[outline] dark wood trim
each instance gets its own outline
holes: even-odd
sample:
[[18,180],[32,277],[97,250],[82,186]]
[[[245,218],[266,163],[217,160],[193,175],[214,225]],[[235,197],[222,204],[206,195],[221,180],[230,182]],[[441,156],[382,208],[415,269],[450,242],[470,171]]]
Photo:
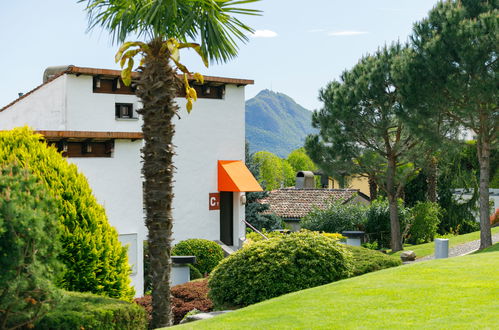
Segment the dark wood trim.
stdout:
[[72,139],[78,139],[82,141],[87,139],[96,140],[103,140],[126,139],[130,139],[135,140],[143,138],[143,133],[139,132],[106,132],[84,131],[63,131],[41,130],[37,130],[36,133],[43,135],[45,139],[53,141],[55,140]]

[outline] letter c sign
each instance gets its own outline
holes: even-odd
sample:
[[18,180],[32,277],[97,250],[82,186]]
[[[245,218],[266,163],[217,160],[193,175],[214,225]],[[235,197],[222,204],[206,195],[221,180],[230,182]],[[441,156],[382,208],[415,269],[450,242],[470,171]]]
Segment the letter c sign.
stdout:
[[218,193],[209,193],[209,210],[219,210],[220,208],[220,194]]

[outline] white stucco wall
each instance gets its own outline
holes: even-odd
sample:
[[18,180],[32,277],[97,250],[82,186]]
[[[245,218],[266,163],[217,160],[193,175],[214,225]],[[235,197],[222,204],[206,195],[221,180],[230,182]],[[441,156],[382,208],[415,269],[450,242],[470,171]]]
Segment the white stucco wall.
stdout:
[[142,185],[140,157],[136,156],[140,153],[141,141],[115,140],[115,148],[111,158],[91,158],[87,157],[77,158],[68,158],[69,162],[74,163],[82,173],[86,176],[95,196],[100,204],[104,206],[110,224],[116,228],[120,236],[136,234],[137,244],[129,247],[128,255],[132,266],[132,284],[135,288],[138,296],[142,296],[144,284],[143,277],[143,242],[148,235],[143,221],[142,198]]
[[[234,85],[226,85],[225,100],[198,99],[191,113],[187,115],[184,99],[177,99],[181,108],[180,115],[181,119],[176,121],[176,132],[173,143],[177,146],[177,154],[174,159],[176,168],[174,192],[174,242],[191,238],[203,238],[213,240],[220,240],[220,214],[218,210],[208,211],[208,193],[218,191],[217,160],[244,160],[245,127],[244,96],[244,87],[238,87]],[[234,193],[234,198],[238,200],[234,204],[234,241],[236,245],[242,229],[244,235],[244,229],[240,220],[244,217],[244,207],[239,207],[239,193]]]
[[71,110],[68,111],[67,130],[90,131],[110,131],[137,132],[141,131],[142,120],[138,119],[115,119],[115,103],[133,103],[135,112],[139,106],[138,98],[134,95],[109,94],[99,93],[93,93],[93,80],[92,76],[84,75],[68,75],[67,84],[67,108]]
[[65,111],[66,107],[66,98],[65,93],[67,76],[63,75],[55,79],[14,104],[0,113],[0,130],[7,130],[15,127],[27,125],[35,129],[58,130],[66,130],[66,115]]

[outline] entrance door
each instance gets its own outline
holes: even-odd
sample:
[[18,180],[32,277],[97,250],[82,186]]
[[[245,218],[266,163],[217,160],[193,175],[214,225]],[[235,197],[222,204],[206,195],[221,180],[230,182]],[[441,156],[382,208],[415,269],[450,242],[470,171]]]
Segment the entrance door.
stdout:
[[233,192],[220,192],[220,240],[225,244],[231,246],[233,245]]

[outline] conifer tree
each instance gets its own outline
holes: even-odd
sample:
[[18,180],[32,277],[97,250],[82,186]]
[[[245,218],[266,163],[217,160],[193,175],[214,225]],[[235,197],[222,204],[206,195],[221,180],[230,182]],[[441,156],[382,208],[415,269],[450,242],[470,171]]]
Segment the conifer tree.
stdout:
[[108,222],[104,209],[96,200],[85,177],[80,173],[74,164],[69,164],[54,147],[48,147],[41,135],[35,134],[27,128],[20,128],[10,131],[0,132],[0,164],[17,163],[31,172],[45,187],[50,197],[54,199],[54,204],[52,212],[59,220],[61,233],[59,237],[62,248],[59,258],[65,266],[65,270],[59,282],[60,287],[68,290],[84,292],[90,292],[111,297],[129,300],[133,298],[134,291],[130,284],[130,269],[127,258],[127,250],[118,240],[118,233]]

